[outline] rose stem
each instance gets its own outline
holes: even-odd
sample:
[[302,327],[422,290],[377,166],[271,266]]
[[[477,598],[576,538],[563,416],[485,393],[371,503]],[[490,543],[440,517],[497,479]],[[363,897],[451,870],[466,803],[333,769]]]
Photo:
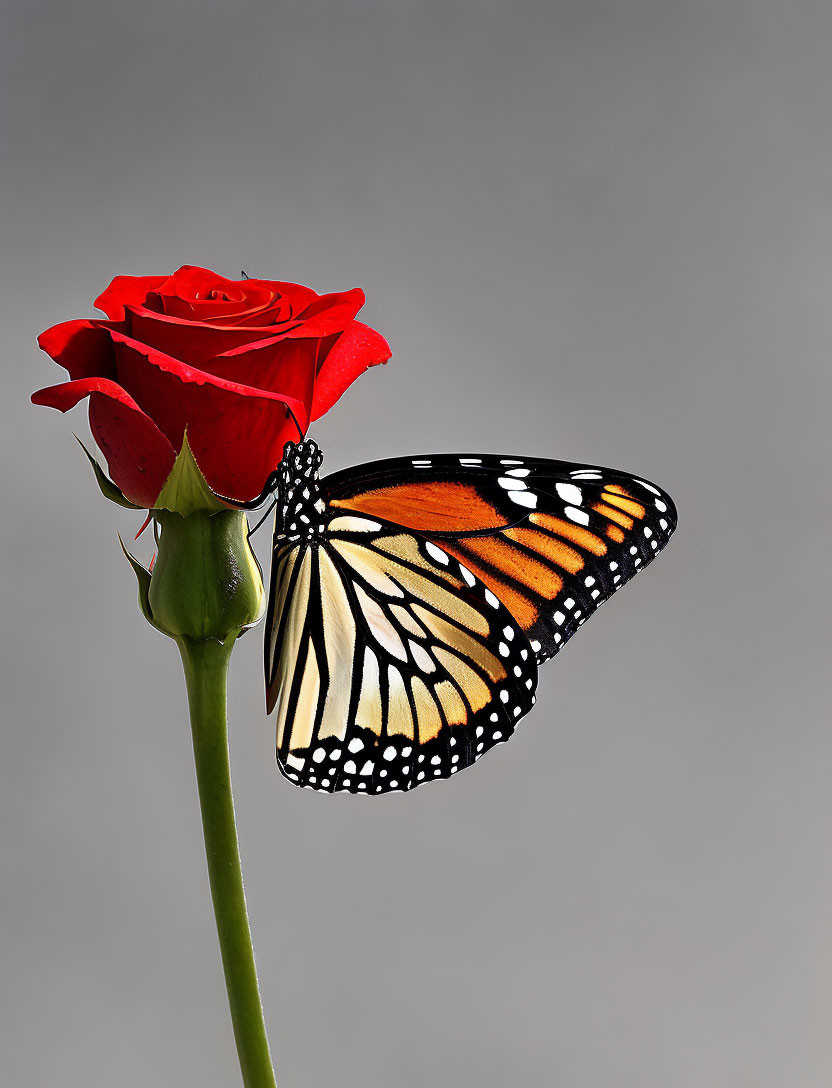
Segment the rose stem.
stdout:
[[216,640],[197,641],[184,637],[177,638],[186,676],[196,770],[210,885],[234,1033],[244,1088],[277,1088],[265,1028],[244,891],[230,777],[226,704],[228,667],[234,636],[222,643]]

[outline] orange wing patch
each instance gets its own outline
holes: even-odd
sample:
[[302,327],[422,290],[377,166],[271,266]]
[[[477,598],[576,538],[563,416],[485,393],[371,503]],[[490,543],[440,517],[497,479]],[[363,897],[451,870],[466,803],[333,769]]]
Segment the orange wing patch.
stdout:
[[608,549],[606,543],[593,533],[572,523],[544,513],[531,513],[529,520],[533,523],[558,536],[564,537],[596,555],[604,555]]
[[627,494],[624,490],[616,485],[607,485],[604,496],[607,503],[618,508],[635,517],[640,519],[644,517],[646,512],[644,506],[633,500]]
[[463,564],[497,596],[511,613],[524,630],[528,630],[538,618],[538,608],[530,598],[519,589],[512,586],[501,580],[498,573],[483,567],[468,549],[469,541],[460,541],[452,543],[444,539],[438,542],[444,550]]
[[601,514],[609,520],[616,522],[618,525],[628,530],[632,529],[634,523],[632,518],[620,510],[607,505],[601,502],[596,502],[592,507],[595,511]]
[[488,537],[471,538],[461,542],[464,549],[497,570],[506,574],[515,582],[524,585],[547,598],[553,598],[562,586],[562,580],[552,571],[551,567],[522,553],[502,538],[502,534]]
[[475,489],[464,484],[449,482],[426,482],[397,485],[365,492],[346,499],[332,499],[330,505],[349,509],[401,525],[406,528],[447,532],[467,531],[495,527],[506,523],[493,506],[481,497]]
[[505,531],[504,535],[510,539],[536,552],[563,569],[572,574],[577,573],[584,567],[584,559],[579,552],[559,539],[538,530],[525,528],[515,528]]

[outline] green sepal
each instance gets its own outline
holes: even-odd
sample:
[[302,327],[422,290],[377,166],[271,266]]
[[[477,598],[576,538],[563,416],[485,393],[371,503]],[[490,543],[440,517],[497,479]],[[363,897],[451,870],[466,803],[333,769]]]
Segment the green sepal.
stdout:
[[152,575],[126,548],[120,534],[118,534],[119,543],[125,556],[132,566],[138,580],[138,602],[141,612],[151,625],[164,634],[168,634],[154,621],[149,602],[149,594]]
[[97,461],[91,454],[77,435],[74,435],[89,461],[93,469],[98,486],[105,498],[125,508],[138,510],[143,508],[128,500],[114,482],[110,480]]
[[230,509],[216,495],[208,485],[193,455],[185,431],[181,449],[175,460],[174,465],[154,505],[154,509],[165,509],[186,517],[200,510],[221,511]]

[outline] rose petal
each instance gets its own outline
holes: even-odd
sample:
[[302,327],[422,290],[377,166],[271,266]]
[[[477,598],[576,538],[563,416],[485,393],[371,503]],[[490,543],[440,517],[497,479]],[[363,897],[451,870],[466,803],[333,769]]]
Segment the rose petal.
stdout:
[[184,299],[197,299],[213,291],[221,291],[228,294],[231,300],[239,300],[245,297],[244,286],[249,280],[232,280],[202,266],[182,265],[170,276],[167,282],[172,290],[162,292],[174,294]]
[[[155,302],[149,308],[169,316],[192,321],[236,325],[243,320],[256,322],[258,314],[270,308],[274,301],[275,291],[267,281],[248,279],[230,280],[211,271],[197,266],[183,266],[160,285],[155,295]],[[272,323],[267,317],[264,324]],[[315,292],[308,292],[313,298]]]
[[166,437],[123,388],[107,378],[89,377],[38,390],[31,398],[34,404],[45,405],[66,412],[85,397],[90,396],[89,419],[93,437],[106,458],[111,478],[130,501],[148,508],[153,506],[173,466],[176,452]]
[[305,415],[308,420],[313,399],[320,351],[320,340],[278,339],[245,346],[227,352],[210,363],[210,372],[216,376],[234,382],[244,379],[245,384],[262,390],[283,394],[300,402],[305,406]]
[[149,293],[165,281],[166,277],[162,276],[151,277],[117,276],[95,301],[94,305],[105,313],[112,320],[122,320],[124,316],[124,306],[129,305],[142,305]]
[[[231,326],[241,325],[270,326],[292,320],[319,297],[314,291],[301,285],[280,281],[271,281],[255,279],[227,280],[203,269],[187,268],[176,273],[160,286],[155,303],[148,308],[184,320]],[[212,287],[222,292],[227,298],[208,297]]]
[[297,337],[323,337],[342,332],[348,327],[364,304],[365,298],[363,290],[358,288],[345,292],[318,296],[299,316],[302,324],[289,335]]
[[298,429],[287,412],[287,406],[294,414],[303,433],[308,426],[308,403],[280,393],[259,389],[218,377],[194,368],[114,331],[118,377],[176,448],[180,448],[185,426],[193,453],[210,486],[223,495],[241,500],[252,498],[261,491],[268,475],[281,461],[285,441],[299,438]]
[[[285,333],[267,328],[227,326],[212,324],[202,324],[163,314],[157,314],[145,308],[132,308],[128,309],[123,331],[132,339],[144,343],[175,358],[182,359],[199,369],[207,367],[218,357],[239,348],[245,351],[247,346],[265,339],[269,341],[282,339]],[[254,385],[258,382],[247,382]]]
[[55,325],[40,335],[37,343],[51,358],[68,371],[72,380],[94,376],[115,378],[115,371],[113,349],[110,331],[116,324],[111,322],[91,320],[72,320]]
[[267,307],[260,309],[253,308],[247,313],[241,313],[235,316],[234,323],[247,325],[274,326],[297,320],[304,310],[319,297],[315,291],[302,285],[281,281],[256,280],[245,283],[254,283],[268,290],[271,296],[271,301]]
[[312,405],[311,420],[315,421],[331,408],[353,381],[368,367],[387,362],[392,354],[389,344],[381,335],[362,323],[354,321],[337,340],[326,356],[317,375]]

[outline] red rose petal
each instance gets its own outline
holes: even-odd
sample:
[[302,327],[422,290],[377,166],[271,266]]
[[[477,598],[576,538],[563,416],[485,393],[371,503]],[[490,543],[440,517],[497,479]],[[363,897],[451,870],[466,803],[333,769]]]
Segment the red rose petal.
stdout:
[[123,331],[133,340],[146,344],[175,358],[185,360],[197,368],[207,368],[215,358],[240,347],[244,352],[247,346],[263,339],[280,339],[283,334],[276,330],[277,336],[273,336],[270,329],[203,324],[153,312],[144,308],[129,308]]
[[109,330],[114,327],[114,323],[92,320],[72,320],[55,325],[40,335],[37,343],[51,358],[65,368],[73,379],[97,376],[115,378],[115,369],[112,341]]
[[124,316],[124,306],[129,305],[142,305],[149,293],[165,281],[166,277],[162,276],[151,277],[117,276],[95,301],[94,305],[105,313],[112,320],[122,320]]
[[239,325],[270,326],[294,320],[296,316],[319,297],[314,291],[301,285],[285,282],[256,279],[228,280],[204,269],[187,266],[175,273],[159,287],[154,305],[148,304],[148,308],[182,320],[204,322],[214,325],[235,326]]
[[237,324],[237,317],[261,311],[270,306],[273,300],[273,291],[263,282],[248,279],[230,280],[211,271],[197,266],[182,266],[159,287],[156,293],[158,304],[152,308],[172,317],[199,322]]
[[364,304],[365,298],[363,290],[358,288],[345,292],[318,296],[311,304],[307,306],[299,317],[302,324],[289,335],[297,337],[323,337],[342,332],[348,327]]
[[322,363],[317,376],[310,420],[315,421],[328,411],[357,377],[371,366],[387,362],[392,354],[389,344],[381,335],[362,323],[354,321],[337,340]]
[[321,342],[317,340],[278,339],[249,345],[229,351],[212,361],[209,369],[212,374],[230,381],[244,380],[244,384],[266,391],[281,393],[302,403],[305,407],[305,415],[308,420],[313,398],[321,347]]
[[269,291],[271,300],[268,306],[239,313],[234,319],[234,324],[257,325],[264,327],[279,326],[287,322],[298,320],[305,309],[319,297],[315,291],[302,285],[282,281],[250,280],[245,284],[253,283]]
[[148,508],[153,506],[173,466],[176,451],[166,437],[126,391],[116,383],[105,378],[89,377],[38,390],[32,397],[33,403],[48,406],[66,412],[86,396],[90,397],[89,419],[93,437],[106,458],[111,478],[130,501]]
[[280,462],[285,442],[299,437],[297,428],[288,415],[284,404],[291,409],[304,433],[309,424],[307,403],[284,394],[256,388],[215,376],[187,365],[114,331],[118,376],[175,447],[180,448],[185,426],[193,453],[209,484],[222,495],[241,500],[252,498],[260,492],[268,475]]

